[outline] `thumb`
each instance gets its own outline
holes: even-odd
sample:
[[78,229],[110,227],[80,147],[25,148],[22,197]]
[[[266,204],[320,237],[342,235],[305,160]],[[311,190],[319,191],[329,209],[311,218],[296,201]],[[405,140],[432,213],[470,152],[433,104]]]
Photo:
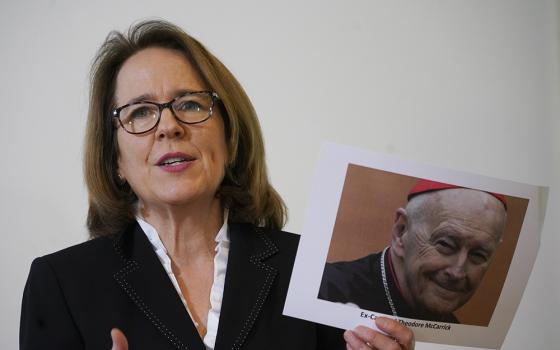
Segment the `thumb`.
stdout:
[[128,350],[128,343],[126,338],[122,331],[114,327],[111,331],[112,346],[111,350]]

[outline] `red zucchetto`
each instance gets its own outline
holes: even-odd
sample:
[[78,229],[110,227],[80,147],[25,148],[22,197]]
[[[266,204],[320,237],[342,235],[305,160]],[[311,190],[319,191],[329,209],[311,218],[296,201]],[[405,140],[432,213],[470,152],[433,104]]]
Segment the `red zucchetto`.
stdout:
[[[409,192],[407,198],[410,202],[410,199],[419,194],[436,191],[448,189],[461,188],[467,188],[465,187],[423,179],[417,180],[417,182]],[[505,196],[501,194],[491,192],[483,191],[493,196],[499,200],[504,206],[507,212],[507,205]]]

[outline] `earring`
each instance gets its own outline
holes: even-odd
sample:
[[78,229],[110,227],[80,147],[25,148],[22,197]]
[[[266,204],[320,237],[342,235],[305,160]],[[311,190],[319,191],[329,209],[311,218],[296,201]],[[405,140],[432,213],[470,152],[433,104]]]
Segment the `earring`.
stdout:
[[124,184],[125,182],[126,184],[126,179],[124,178],[120,172],[119,173],[118,171],[117,176],[120,182]]

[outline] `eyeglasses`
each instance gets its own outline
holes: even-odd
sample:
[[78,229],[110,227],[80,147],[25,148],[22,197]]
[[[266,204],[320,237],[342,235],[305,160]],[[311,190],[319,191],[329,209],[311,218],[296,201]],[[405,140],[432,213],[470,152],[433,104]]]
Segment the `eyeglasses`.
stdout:
[[140,101],[131,103],[118,107],[112,111],[112,116],[118,119],[121,126],[130,134],[140,134],[148,132],[155,128],[158,124],[163,110],[169,108],[177,120],[186,124],[196,124],[201,123],[209,119],[213,112],[214,106],[219,97],[214,91],[198,91],[196,92],[188,92],[179,96],[168,102],[162,104],[148,101]]

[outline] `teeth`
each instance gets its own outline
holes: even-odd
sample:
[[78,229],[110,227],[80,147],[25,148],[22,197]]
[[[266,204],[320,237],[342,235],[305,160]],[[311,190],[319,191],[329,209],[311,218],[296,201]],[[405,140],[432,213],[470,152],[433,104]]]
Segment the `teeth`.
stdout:
[[173,157],[175,158],[169,158],[162,162],[163,165],[168,165],[173,163],[182,162],[186,160],[186,159],[178,157]]

